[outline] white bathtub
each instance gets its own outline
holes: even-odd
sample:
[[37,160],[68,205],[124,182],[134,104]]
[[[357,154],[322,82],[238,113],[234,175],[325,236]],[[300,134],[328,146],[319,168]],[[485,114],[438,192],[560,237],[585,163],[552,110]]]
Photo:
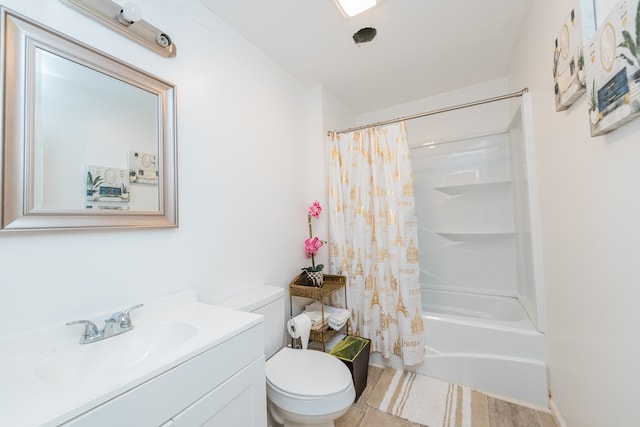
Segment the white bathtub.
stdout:
[[[428,289],[423,289],[422,296],[426,351],[425,363],[414,367],[406,367],[423,374],[508,398],[513,400],[548,408],[548,395],[546,362],[546,337],[535,329],[517,299]],[[377,354],[372,356],[372,363],[390,365]]]

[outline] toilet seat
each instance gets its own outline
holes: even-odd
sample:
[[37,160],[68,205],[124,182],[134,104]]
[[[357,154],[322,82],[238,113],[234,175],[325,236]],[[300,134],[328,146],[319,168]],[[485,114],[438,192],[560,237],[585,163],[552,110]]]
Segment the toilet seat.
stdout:
[[266,362],[266,377],[273,386],[291,395],[306,396],[323,396],[338,393],[349,387],[352,382],[350,372],[344,363],[338,359],[326,353],[314,350],[296,350],[289,348],[283,348]]
[[355,398],[355,391],[349,370],[345,364],[331,355],[315,350],[296,350],[289,348],[283,348],[266,362],[267,395],[270,401],[277,406],[289,412],[302,415],[322,415],[341,411],[351,405]]

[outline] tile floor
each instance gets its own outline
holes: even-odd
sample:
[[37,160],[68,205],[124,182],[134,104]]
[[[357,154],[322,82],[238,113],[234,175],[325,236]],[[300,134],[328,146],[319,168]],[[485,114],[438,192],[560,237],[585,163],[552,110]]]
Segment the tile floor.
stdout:
[[[382,372],[382,368],[370,366],[368,374],[367,386],[357,402],[353,404],[349,411],[335,422],[335,427],[426,427],[386,413],[367,405],[368,394],[375,386]],[[548,413],[490,397],[488,401],[489,411],[489,422],[491,427],[558,427],[552,415]],[[441,427],[439,426],[427,426],[431,427]]]

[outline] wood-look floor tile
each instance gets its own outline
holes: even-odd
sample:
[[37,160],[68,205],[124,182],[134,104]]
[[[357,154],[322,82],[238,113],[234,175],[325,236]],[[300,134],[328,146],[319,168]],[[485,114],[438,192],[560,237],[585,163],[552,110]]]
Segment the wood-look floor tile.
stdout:
[[361,424],[362,427],[368,426],[393,427],[416,427],[417,425],[409,421],[402,418],[396,417],[387,413],[378,410],[374,408],[370,407],[366,412]]
[[488,398],[489,419],[491,427],[540,427],[540,424],[538,416],[535,410],[527,407],[521,406],[508,402],[489,397]]
[[367,404],[368,399],[371,392],[375,387],[384,369],[374,366],[370,366],[368,370],[367,377],[367,384],[363,392],[356,403],[354,405],[364,410],[368,409],[369,407]]
[[366,409],[360,408],[353,404],[350,409],[344,415],[339,418],[335,420],[335,427],[358,427],[363,426],[362,421],[366,413]]
[[555,419],[552,414],[540,411],[536,411],[540,422],[541,427],[558,427],[557,423]]

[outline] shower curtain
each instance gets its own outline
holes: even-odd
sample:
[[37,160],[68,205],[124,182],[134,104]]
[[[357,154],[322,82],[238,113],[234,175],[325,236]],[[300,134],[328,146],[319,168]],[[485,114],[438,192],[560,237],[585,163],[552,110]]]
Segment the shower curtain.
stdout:
[[371,351],[379,352],[387,359],[393,354],[400,356],[405,365],[420,364],[424,359],[424,340],[419,277],[419,261],[413,180],[405,124],[401,122],[393,125],[339,134],[332,133],[330,140],[329,200],[330,266],[332,273],[347,275],[349,308],[351,312],[352,330],[357,335],[372,339]]

